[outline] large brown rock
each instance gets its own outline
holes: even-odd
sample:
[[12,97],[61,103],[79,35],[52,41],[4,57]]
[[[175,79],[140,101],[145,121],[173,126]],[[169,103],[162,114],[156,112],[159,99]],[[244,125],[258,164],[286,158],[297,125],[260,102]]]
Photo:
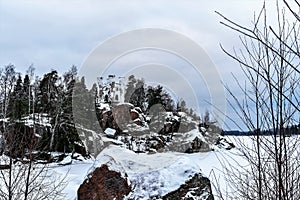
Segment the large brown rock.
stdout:
[[108,200],[112,199],[121,200],[125,197],[124,196],[128,195],[131,190],[130,186],[128,185],[127,180],[123,178],[119,172],[117,172],[109,170],[107,165],[103,165],[100,167],[95,169],[95,170],[88,179],[84,181],[84,182],[79,188],[77,194],[78,192],[78,200]]

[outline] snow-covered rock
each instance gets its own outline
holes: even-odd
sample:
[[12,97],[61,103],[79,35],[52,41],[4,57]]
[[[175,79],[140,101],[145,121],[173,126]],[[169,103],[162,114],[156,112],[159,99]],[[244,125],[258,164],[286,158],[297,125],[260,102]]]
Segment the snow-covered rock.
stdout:
[[99,152],[103,149],[105,145],[104,144],[103,136],[93,130],[87,129],[81,126],[78,126],[76,127],[81,140],[82,140],[83,143],[85,148],[86,149],[93,155],[98,155]]
[[97,158],[97,166],[107,165],[110,170],[120,172],[125,177],[127,177],[131,188],[131,193],[124,199],[159,199],[173,191],[175,191],[197,174],[201,175],[201,170],[199,164],[195,162],[188,157],[181,154],[168,153],[148,154],[138,154],[121,147],[111,145],[99,154]]
[[192,178],[187,181],[176,190],[169,193],[162,198],[165,200],[181,199],[200,200],[213,200],[214,198],[212,194],[212,190],[210,184],[210,180],[207,178],[202,176],[202,174],[195,174]]
[[100,109],[102,111],[110,111],[111,109],[109,104],[107,103],[101,103],[98,105],[98,109]]

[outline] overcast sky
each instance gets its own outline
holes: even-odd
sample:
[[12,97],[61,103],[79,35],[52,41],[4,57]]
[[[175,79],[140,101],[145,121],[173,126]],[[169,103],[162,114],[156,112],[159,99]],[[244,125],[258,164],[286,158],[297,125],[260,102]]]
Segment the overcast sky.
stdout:
[[[237,34],[218,23],[222,19],[213,11],[218,11],[233,20],[245,25],[251,24],[254,12],[258,12],[262,5],[263,0],[216,0],[206,1],[194,0],[144,1],[138,0],[134,1],[128,0],[124,1],[72,0],[54,0],[50,1],[44,0],[0,0],[0,65],[14,64],[17,69],[24,72],[32,63],[36,69],[36,73],[40,75],[52,69],[56,69],[61,73],[68,70],[73,64],[80,68],[94,49],[109,38],[128,31],[145,28],[160,28],[175,31],[184,35],[197,43],[207,54],[216,67],[225,83],[232,81],[230,73],[233,72],[240,76],[239,66],[223,53],[219,47],[220,43],[229,49],[239,46]],[[143,52],[120,60],[119,64],[125,65],[139,59],[134,65],[140,65],[151,62],[159,63],[161,58],[169,58],[164,53],[160,55]],[[209,91],[205,88],[197,95],[203,97],[200,101],[209,96]],[[184,66],[178,59],[170,58],[172,64]],[[157,55],[158,60],[151,60],[149,55]],[[199,80],[199,85],[205,84],[205,80]],[[194,79],[192,87],[197,90]],[[184,77],[192,80],[192,77]]]
[[163,28],[177,31],[189,37],[199,43],[205,50],[221,71],[221,73],[228,71],[223,64],[229,62],[227,57],[221,52],[218,45],[221,43],[228,44],[231,48],[236,40],[233,36],[232,32],[223,27],[218,22],[222,19],[213,12],[216,10],[231,18],[244,23],[250,23],[253,16],[254,11],[259,9],[262,4],[262,0],[223,0],[201,1],[197,0],[193,1],[137,1],[117,1],[77,0],[52,1],[42,0],[37,1],[33,0],[0,0],[0,63],[2,66],[12,62],[18,69],[26,68],[33,63],[39,73],[45,72],[52,68],[63,71],[74,64],[80,66],[89,53],[99,44],[108,38],[126,31],[142,28]]

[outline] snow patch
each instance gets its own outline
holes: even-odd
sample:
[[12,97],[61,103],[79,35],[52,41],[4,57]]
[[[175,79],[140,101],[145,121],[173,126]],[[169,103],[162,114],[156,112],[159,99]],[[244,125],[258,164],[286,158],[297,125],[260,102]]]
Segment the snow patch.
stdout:
[[110,136],[114,136],[116,132],[116,130],[111,128],[106,128],[104,132],[106,135]]
[[64,165],[71,164],[72,163],[72,159],[70,155],[69,155],[63,159],[59,164]]

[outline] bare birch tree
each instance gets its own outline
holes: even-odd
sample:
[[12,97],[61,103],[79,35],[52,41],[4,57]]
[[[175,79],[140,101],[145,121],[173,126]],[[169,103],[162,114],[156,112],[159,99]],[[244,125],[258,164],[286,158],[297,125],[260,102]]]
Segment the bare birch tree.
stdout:
[[[62,189],[65,187],[64,177],[59,177],[50,169],[48,164],[36,162],[35,154],[38,144],[38,140],[36,136],[34,108],[30,109],[30,105],[34,107],[34,98],[31,105],[29,101],[29,114],[33,116],[33,127],[28,126],[20,119],[12,119],[8,117],[10,112],[15,112],[14,107],[8,109],[9,100],[14,89],[16,72],[15,71],[14,66],[10,65],[1,70],[0,77],[1,90],[0,94],[2,106],[1,127],[2,152],[0,155],[1,168],[0,169],[0,199],[7,200],[22,199],[26,200],[41,199],[63,199]],[[29,96],[32,91],[35,91],[35,85],[30,86]],[[34,113],[30,113],[31,109]]]
[[[299,131],[300,91],[300,78],[299,67],[300,63],[299,54],[299,18],[292,22],[288,16],[290,9],[285,2],[286,7],[281,7],[282,3],[277,1],[276,4],[275,16],[270,16],[265,3],[257,16],[254,20],[252,27],[245,27],[227,18],[219,13],[223,20],[221,23],[240,34],[241,48],[232,52],[227,51],[221,46],[222,50],[229,56],[238,62],[247,79],[246,83],[242,83],[238,77],[234,77],[241,91],[244,98],[242,100],[226,86],[228,92],[230,97],[228,101],[234,112],[247,128],[249,132],[251,141],[250,143],[245,142],[241,137],[237,137],[236,141],[240,156],[246,161],[247,165],[242,165],[240,160],[225,162],[224,166],[225,170],[225,177],[232,193],[220,194],[220,198],[227,199],[270,199],[293,200],[300,199],[300,151],[299,140],[297,136],[291,135],[291,127],[298,126],[295,133]],[[269,24],[269,17],[276,18],[276,27],[273,23]],[[238,127],[242,127],[230,117],[229,117]],[[295,16],[300,16],[295,13],[291,13]]]

